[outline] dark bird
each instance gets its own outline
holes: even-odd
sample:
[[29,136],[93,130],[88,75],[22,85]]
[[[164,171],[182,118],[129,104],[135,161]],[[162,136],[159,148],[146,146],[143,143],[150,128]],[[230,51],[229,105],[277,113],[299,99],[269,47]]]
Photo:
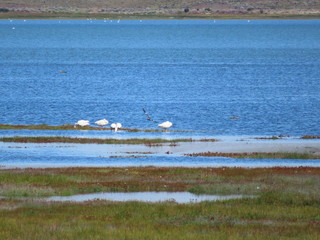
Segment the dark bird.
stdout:
[[144,108],[142,109],[145,115],[146,115],[146,119],[149,121],[151,121],[157,123],[157,122],[152,119]]

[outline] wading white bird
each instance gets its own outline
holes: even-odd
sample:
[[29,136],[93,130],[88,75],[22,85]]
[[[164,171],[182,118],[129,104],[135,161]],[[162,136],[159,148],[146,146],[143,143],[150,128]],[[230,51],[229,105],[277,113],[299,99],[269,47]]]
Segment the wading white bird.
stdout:
[[120,123],[113,123],[110,125],[112,129],[114,129],[115,132],[118,132],[116,131],[122,127],[122,124]]
[[102,127],[109,124],[109,121],[105,119],[102,119],[97,121],[96,120],[95,124]]
[[173,123],[169,121],[166,121],[162,123],[157,126],[164,129],[166,129],[170,128],[173,124]]
[[74,126],[74,127],[78,126],[83,127],[91,125],[90,124],[88,120],[80,120],[76,122]]

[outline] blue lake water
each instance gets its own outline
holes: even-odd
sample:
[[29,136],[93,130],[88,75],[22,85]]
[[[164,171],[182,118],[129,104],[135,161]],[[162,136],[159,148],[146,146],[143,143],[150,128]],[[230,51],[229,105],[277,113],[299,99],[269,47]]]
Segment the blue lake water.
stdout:
[[[72,124],[81,119],[88,119],[91,123],[104,117],[111,122],[121,122],[125,128],[157,128],[157,124],[147,121],[142,109],[146,109],[152,118],[160,122],[168,120],[174,123],[173,130],[189,130],[193,133],[123,133],[56,131],[1,131],[0,135],[61,135],[91,137],[113,137],[124,138],[136,136],[141,137],[200,137],[257,135],[266,136],[285,134],[296,136],[308,134],[320,135],[320,20],[210,20],[120,20],[0,20],[0,124],[46,124],[51,125]],[[2,151],[2,161],[7,161],[14,156],[17,161],[23,160],[25,156],[15,149],[15,152]],[[40,156],[33,154],[28,161],[40,161],[45,158],[51,158],[47,161],[61,161],[62,157],[44,153]],[[172,161],[173,157],[156,156],[151,158],[144,164]],[[91,156],[71,156],[63,158],[72,162],[83,157],[86,163],[92,161]],[[174,160],[178,164],[194,163],[194,158],[180,157]],[[200,165],[202,158],[196,158]],[[134,158],[127,161],[139,161]]]
[[[43,124],[56,125],[73,123],[80,119],[87,119],[93,122],[104,117],[113,122],[121,122],[125,128],[156,128],[156,124],[146,120],[142,108],[146,109],[153,118],[159,121],[171,120],[174,124],[173,129],[210,131],[225,135],[259,135],[288,134],[293,135],[320,134],[319,122],[320,116],[320,20],[257,20],[249,22],[245,20],[164,20],[134,21],[124,20],[118,21],[58,20],[0,20],[0,124]],[[239,116],[238,120],[229,118],[233,116]]]

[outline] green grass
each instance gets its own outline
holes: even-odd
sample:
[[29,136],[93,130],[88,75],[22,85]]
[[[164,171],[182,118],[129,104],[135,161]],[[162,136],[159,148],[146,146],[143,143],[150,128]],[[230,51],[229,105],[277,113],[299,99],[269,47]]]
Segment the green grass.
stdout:
[[[244,168],[167,168],[146,167],[142,168],[76,168],[54,169],[0,169],[0,190],[5,191],[17,192],[7,199],[0,199],[0,239],[9,240],[31,239],[35,240],[46,239],[50,240],[61,239],[93,239],[176,239],[260,239],[265,240],[298,239],[315,240],[320,238],[320,168],[301,167],[297,168],[256,168],[252,169]],[[167,191],[175,191],[198,190],[198,193],[253,194],[257,197],[215,202],[206,202],[187,204],[178,204],[173,202],[155,203],[129,202],[120,203],[98,200],[79,203],[65,203],[43,202],[31,198],[41,196],[102,191],[106,189],[117,191],[165,191],[164,184]],[[27,197],[22,200],[18,197]]]
[[174,203],[165,203],[151,204],[134,202],[124,203],[115,203],[104,201],[95,201],[78,204],[66,203],[62,204],[54,203],[21,203],[17,209],[6,209],[0,210],[0,239],[7,239],[81,239],[188,239],[270,239],[318,239],[320,235],[319,228],[319,201],[314,200],[308,201],[302,200],[298,203],[287,204],[292,198],[288,198],[275,194],[268,194],[256,199],[248,199],[217,202],[206,202],[195,204],[178,205]]
[[[305,194],[308,195],[320,194],[319,188],[320,184],[320,169],[316,168],[262,168],[256,169],[234,168],[168,168],[147,167],[143,168],[79,168],[45,169],[24,169],[0,170],[0,195],[13,197],[26,196],[24,195],[38,197],[50,195],[69,195],[81,193],[90,193],[106,191],[113,192],[162,191],[188,191],[199,194],[218,194],[223,195],[232,194],[259,195],[266,191],[270,191]],[[41,189],[36,193],[36,188]],[[48,187],[48,191],[44,190]]]

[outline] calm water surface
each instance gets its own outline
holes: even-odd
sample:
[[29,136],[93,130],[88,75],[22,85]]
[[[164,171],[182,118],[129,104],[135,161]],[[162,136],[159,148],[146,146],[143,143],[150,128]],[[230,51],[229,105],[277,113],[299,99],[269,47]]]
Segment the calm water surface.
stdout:
[[[270,135],[283,133],[293,135],[320,134],[319,122],[320,116],[320,20],[292,20],[288,21],[266,20],[247,21],[243,20],[173,20],[125,21],[49,20],[0,20],[0,124],[43,124],[57,125],[75,122],[80,119],[87,119],[93,122],[102,118],[122,123],[124,127],[135,128],[156,128],[156,124],[146,121],[142,108],[147,109],[151,116],[158,121],[171,120],[174,124],[174,129],[210,131],[226,135]],[[238,120],[229,118],[233,116],[239,116]]]
[[[142,109],[146,109],[152,117],[159,122],[169,120],[174,123],[173,130],[192,130],[186,133],[140,133],[85,131],[60,131],[0,130],[0,136],[33,135],[128,138],[133,137],[149,137],[174,138],[182,137],[205,138],[220,136],[268,136],[282,134],[297,136],[308,134],[320,135],[320,20],[255,20],[249,22],[245,20],[160,20],[136,21],[132,20],[110,21],[64,20],[0,20],[0,124],[46,124],[51,125],[72,124],[81,118],[93,122],[105,117],[111,122],[121,122],[126,128],[158,128],[155,123],[147,121]],[[13,144],[13,149],[2,143],[0,149],[0,164],[20,166],[68,166],[80,165],[87,166],[165,165],[178,166],[281,166],[319,165],[319,161],[282,160],[241,160],[218,158],[192,158],[188,157],[155,155],[151,157],[112,159],[105,155],[102,149],[92,148],[56,146],[20,148]],[[235,116],[239,119],[229,119]]]
[[152,147],[129,145],[92,144],[64,144],[58,143],[48,144],[0,143],[0,168],[11,168],[20,167],[24,168],[31,167],[35,168],[40,167],[133,167],[149,166],[172,167],[264,167],[272,167],[276,166],[293,167],[305,166],[320,167],[320,159],[312,159],[308,160],[302,159],[239,159],[219,157],[191,157],[185,156],[181,153],[173,154],[166,154],[165,151],[173,151],[172,147],[164,146],[160,149]]
[[56,196],[50,197],[45,200],[50,201],[70,201],[81,202],[100,199],[100,200],[121,201],[121,202],[126,201],[132,201],[153,202],[174,201],[177,203],[193,203],[205,201],[219,201],[232,199],[247,198],[252,198],[252,196],[234,195],[228,195],[224,196],[216,195],[198,195],[187,192],[126,192],[104,192],[106,193],[83,194],[79,195],[67,196]]

